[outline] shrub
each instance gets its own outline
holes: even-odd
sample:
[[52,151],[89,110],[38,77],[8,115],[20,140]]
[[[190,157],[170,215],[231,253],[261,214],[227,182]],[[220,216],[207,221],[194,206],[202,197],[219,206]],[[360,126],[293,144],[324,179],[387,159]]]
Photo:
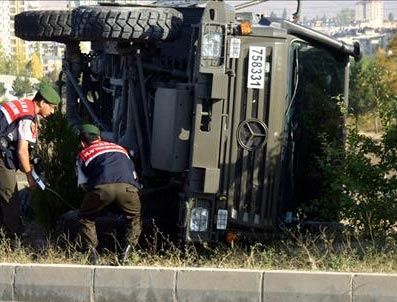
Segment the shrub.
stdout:
[[[52,189],[59,193],[67,202],[77,207],[82,198],[82,193],[77,187],[77,182],[75,170],[75,160],[79,141],[77,136],[69,126],[66,117],[60,110],[56,110],[55,114],[41,122],[39,144],[33,153],[42,159],[46,180]],[[58,217],[63,213],[71,209],[64,204],[54,195],[47,191],[35,190],[32,195],[32,205],[36,220],[48,229],[53,228]]]
[[397,197],[397,127],[389,128],[380,141],[376,141],[364,135],[359,134],[356,129],[349,129],[345,151],[331,146],[326,146],[326,154],[320,161],[320,166],[326,177],[327,191],[321,199],[314,203],[319,208],[322,216],[335,217],[339,220],[346,221],[349,227],[357,233],[372,239],[383,238],[392,232],[397,223],[397,205],[395,201]]
[[[305,213],[316,213],[320,217],[341,220],[347,223],[349,227],[357,233],[375,240],[395,233],[395,227],[397,223],[397,205],[395,201],[397,196],[397,117],[397,91],[390,80],[391,76],[385,61],[391,60],[380,53],[376,57],[364,59],[361,63],[353,64],[351,72],[350,103],[349,108],[342,108],[343,113],[349,113],[355,117],[355,128],[348,128],[345,146],[335,146],[324,141],[323,145],[325,152],[318,157],[319,169],[321,174],[325,175],[325,193],[317,199],[310,201],[304,209]],[[378,140],[366,135],[360,134],[357,121],[359,115],[366,113],[380,119],[383,134]]]

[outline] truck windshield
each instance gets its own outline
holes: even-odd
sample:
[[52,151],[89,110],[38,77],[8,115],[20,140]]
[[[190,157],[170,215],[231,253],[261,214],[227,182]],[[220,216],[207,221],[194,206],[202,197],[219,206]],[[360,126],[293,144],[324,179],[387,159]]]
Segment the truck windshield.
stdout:
[[324,144],[343,145],[343,138],[344,120],[339,107],[339,102],[343,101],[344,88],[345,82],[344,78],[346,62],[346,56],[335,54],[325,48],[313,46],[303,42],[295,42],[291,44],[290,61],[290,103],[286,118],[290,148],[289,152],[290,169],[289,173],[293,182],[294,202],[299,203],[317,198],[321,193],[322,179],[320,170],[318,166],[318,160],[324,153]]

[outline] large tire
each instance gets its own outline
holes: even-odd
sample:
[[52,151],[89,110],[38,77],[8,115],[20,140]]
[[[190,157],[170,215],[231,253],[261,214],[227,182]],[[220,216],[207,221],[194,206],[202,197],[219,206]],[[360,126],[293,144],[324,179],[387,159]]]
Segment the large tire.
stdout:
[[73,40],[71,26],[71,22],[72,16],[71,11],[25,11],[15,16],[15,35],[22,39],[30,41],[50,41],[65,42]]
[[171,40],[177,38],[181,32],[182,26],[183,15],[175,9],[169,8],[163,8],[141,7],[137,6],[133,7],[101,6],[82,6],[73,10],[72,18],[73,30],[75,36],[80,40],[96,41],[105,40],[123,41],[138,40],[152,41],[167,40]]

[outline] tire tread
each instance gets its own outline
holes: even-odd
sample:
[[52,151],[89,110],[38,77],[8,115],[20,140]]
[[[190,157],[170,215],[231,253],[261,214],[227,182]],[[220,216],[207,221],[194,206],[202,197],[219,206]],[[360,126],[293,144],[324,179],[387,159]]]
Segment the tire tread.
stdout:
[[41,11],[25,11],[15,16],[15,35],[22,39],[30,41],[56,41],[63,42],[72,39],[72,32],[71,21],[72,15],[70,11],[56,11],[45,10]]
[[83,6],[77,8],[73,11],[72,22],[75,25],[73,29],[75,36],[81,40],[154,40],[154,41],[175,39],[180,33],[182,26],[182,14],[176,10],[171,8],[156,8],[142,7],[138,8],[134,7],[126,8],[99,6]]

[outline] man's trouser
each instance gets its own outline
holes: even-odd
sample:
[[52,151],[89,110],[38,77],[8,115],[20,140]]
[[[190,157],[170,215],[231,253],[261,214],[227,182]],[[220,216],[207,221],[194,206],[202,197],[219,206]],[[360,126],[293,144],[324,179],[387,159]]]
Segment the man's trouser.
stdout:
[[4,226],[6,232],[8,236],[12,237],[21,235],[23,229],[22,224],[21,218],[20,203],[18,196],[17,184],[16,175],[16,170],[12,169],[7,169],[2,158],[0,158],[0,226]]
[[95,185],[94,189],[86,193],[81,206],[79,214],[80,226],[80,234],[84,248],[96,247],[98,243],[95,225],[95,220],[103,209],[112,202],[116,203],[126,216],[127,222],[127,237],[128,243],[134,246],[137,244],[141,231],[141,205],[138,190],[133,185],[122,183],[116,183],[112,184]]

